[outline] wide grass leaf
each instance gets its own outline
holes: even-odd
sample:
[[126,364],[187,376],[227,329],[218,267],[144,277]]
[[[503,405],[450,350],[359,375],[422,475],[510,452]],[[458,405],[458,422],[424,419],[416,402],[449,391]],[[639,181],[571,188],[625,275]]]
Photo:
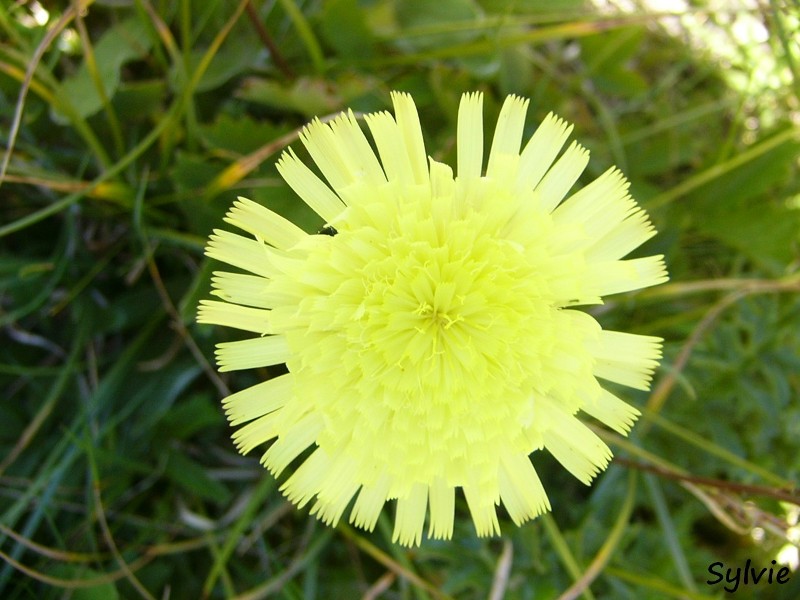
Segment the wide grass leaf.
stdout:
[[[147,23],[141,19],[131,17],[119,22],[104,33],[93,49],[97,70],[102,87],[102,92],[98,88],[87,61],[82,62],[75,74],[64,79],[61,83],[59,94],[67,97],[78,115],[85,118],[94,114],[102,108],[106,100],[113,98],[120,83],[122,66],[133,60],[147,56],[152,44],[152,39],[149,34]],[[54,111],[53,117],[60,122],[66,122],[65,116]]]

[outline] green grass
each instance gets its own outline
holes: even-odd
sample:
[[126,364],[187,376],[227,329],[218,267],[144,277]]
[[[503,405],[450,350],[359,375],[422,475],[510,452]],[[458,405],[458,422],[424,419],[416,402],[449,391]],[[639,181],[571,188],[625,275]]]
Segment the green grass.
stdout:
[[[787,511],[798,502],[800,414],[800,190],[797,38],[800,8],[795,0],[724,14],[697,2],[674,37],[666,32],[670,16],[640,8],[628,14],[605,15],[576,0],[495,0],[167,1],[139,0],[128,3],[48,3],[47,25],[35,21],[31,3],[0,6],[0,138],[3,142],[0,208],[0,596],[4,598],[511,598],[721,598],[722,587],[706,585],[710,562],[767,564],[787,542]],[[256,458],[237,455],[219,402],[223,396],[270,376],[268,371],[217,375],[212,360],[214,343],[230,339],[229,331],[194,324],[196,302],[207,295],[212,266],[201,254],[205,239],[238,194],[253,198],[313,232],[322,224],[281,182],[272,163],[307,120],[349,107],[363,112],[388,108],[392,89],[412,92],[419,107],[428,147],[437,158],[453,162],[456,107],[461,91],[483,90],[490,124],[508,92],[532,98],[527,133],[551,110],[576,125],[573,136],[593,151],[585,182],[615,163],[631,178],[633,195],[650,213],[660,233],[642,252],[666,254],[672,282],[658,288],[612,298],[598,317],[604,327],[665,337],[665,357],[651,393],[624,393],[645,414],[628,440],[599,429],[618,458],[591,488],[582,487],[542,452],[534,455],[554,512],[518,529],[502,516],[503,538],[476,539],[465,504],[458,504],[454,539],[409,550],[391,544],[391,516],[384,515],[372,534],[341,524],[333,530],[287,504]],[[767,27],[766,41],[739,40],[732,19]],[[800,591],[773,585],[758,589],[767,597],[791,597]]]

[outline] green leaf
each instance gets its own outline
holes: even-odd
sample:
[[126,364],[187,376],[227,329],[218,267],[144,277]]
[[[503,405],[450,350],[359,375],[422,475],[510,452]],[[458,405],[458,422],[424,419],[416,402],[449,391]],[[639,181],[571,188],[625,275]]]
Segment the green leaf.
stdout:
[[165,476],[178,486],[194,496],[219,504],[223,505],[229,502],[231,495],[230,491],[218,481],[210,477],[205,467],[197,462],[189,458],[186,454],[171,448],[168,452],[168,458],[165,470]]
[[175,156],[174,165],[171,175],[174,181],[176,188],[180,191],[187,191],[200,190],[222,171],[222,165],[213,163],[208,157],[184,151],[178,151]]
[[125,82],[120,82],[114,101],[114,108],[118,114],[123,115],[127,122],[136,121],[147,121],[160,111],[164,102],[167,92],[166,82],[159,79]]
[[184,440],[203,430],[213,427],[217,427],[223,424],[224,420],[220,406],[206,394],[194,394],[172,407],[163,417],[157,427],[172,438]]
[[[196,87],[197,93],[212,90],[218,87],[247,70],[252,66],[259,55],[260,45],[258,40],[252,32],[252,28],[245,28],[239,27],[232,33],[232,39],[222,45],[211,61],[208,67],[203,73]],[[197,67],[207,52],[207,48],[198,48],[193,50],[189,56],[188,72],[192,73]],[[172,75],[173,88],[184,84],[177,76],[177,72],[173,70]]]
[[[94,57],[105,97],[110,100],[115,95],[120,83],[120,70],[124,64],[147,55],[152,44],[147,24],[143,19],[130,18],[120,22],[105,32],[94,48]],[[102,108],[104,101],[84,59],[75,74],[63,80],[57,94],[66,96],[79,116],[85,118],[97,112]],[[67,123],[65,116],[54,111],[53,117],[57,122]]]
[[350,59],[362,59],[371,57],[373,53],[373,38],[371,32],[366,23],[364,12],[360,7],[357,0],[331,0],[324,3],[320,24],[320,28],[324,39],[340,56]]
[[307,118],[329,114],[342,109],[350,100],[368,92],[377,84],[367,77],[346,77],[336,81],[328,79],[304,77],[299,78],[290,84],[286,84],[269,79],[251,77],[246,80],[238,92],[239,97],[248,101],[268,106],[284,112],[289,111],[300,113]]
[[637,97],[647,92],[650,88],[646,79],[639,73],[623,67],[610,68],[594,76],[593,80],[598,90],[606,94],[627,97]]
[[697,139],[697,132],[686,128],[676,128],[670,131],[658,133],[643,139],[638,140],[626,145],[626,154],[636,158],[631,160],[626,173],[632,179],[658,175],[667,171],[690,165],[696,158],[704,142]]
[[[584,37],[580,41],[582,52],[586,67],[591,74],[601,74],[606,71],[623,69],[628,61],[640,52],[640,47],[644,38],[645,30],[641,27],[625,27]],[[628,67],[627,71],[634,72]]]
[[[118,600],[119,594],[112,580],[107,582],[87,587],[75,587],[63,592],[72,600]],[[58,564],[49,570],[50,575],[56,578],[73,582],[84,580],[95,580],[103,578],[104,573],[80,565],[62,564]]]
[[585,0],[479,0],[479,5],[489,13],[496,14],[536,14],[559,13],[567,13],[586,9],[586,4]]
[[421,50],[467,42],[476,38],[479,34],[474,31],[449,31],[451,25],[477,20],[482,12],[479,6],[471,0],[437,0],[433,2],[426,0],[409,0],[395,3],[395,15],[398,23],[403,30],[411,30],[418,29],[424,31],[425,35],[404,38],[399,44],[406,50]]
[[758,262],[776,269],[781,269],[796,258],[797,246],[800,241],[800,210],[789,208],[784,195],[794,176],[793,163],[800,152],[800,143],[790,142],[778,146],[699,189],[686,200],[692,204],[697,226],[700,230],[720,240]]
[[248,154],[281,136],[287,133],[286,128],[278,126],[268,121],[257,121],[247,116],[235,117],[221,112],[212,123],[199,125],[201,136],[208,146],[215,150],[219,149],[241,154]]

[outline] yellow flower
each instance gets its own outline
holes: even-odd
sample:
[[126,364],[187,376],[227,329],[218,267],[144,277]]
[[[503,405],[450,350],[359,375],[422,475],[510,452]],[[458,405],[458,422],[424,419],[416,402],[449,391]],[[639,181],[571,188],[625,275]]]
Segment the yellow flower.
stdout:
[[224,220],[253,237],[215,230],[206,254],[251,274],[215,272],[213,293],[223,301],[202,301],[197,321],[235,327],[258,335],[249,340],[218,344],[217,358],[222,371],[286,363],[289,373],[234,394],[223,401],[242,454],[274,439],[261,461],[276,477],[308,449],[312,449],[280,489],[298,507],[314,499],[312,513],[334,525],[355,496],[350,521],[371,531],[387,499],[397,499],[394,539],[405,546],[420,543],[429,506],[429,538],[450,538],[453,532],[455,488],[462,487],[478,536],[500,533],[495,507],[501,503],[517,525],[550,509],[549,501],[528,455],[544,447],[579,480],[587,484],[610,460],[611,450],[577,416],[580,410],[621,433],[627,432],[639,413],[600,385],[599,379],[646,390],[660,355],[660,338],[603,330],[592,316],[571,307],[601,303],[603,296],[658,284],[668,279],[662,256],[621,260],[655,233],[646,215],[627,193],[628,182],[615,168],[564,200],[588,162],[588,152],[575,142],[556,160],[572,128],[550,114],[520,152],[528,101],[509,95],[500,113],[484,175],[482,95],[463,95],[457,126],[457,171],[426,156],[419,119],[410,95],[394,93],[394,116],[383,111],[366,117],[379,159],[350,111],[325,124],[315,119],[300,136],[327,185],[288,149],[277,162],[280,173],[296,193],[328,224],[327,235],[308,235],[292,223],[252,201],[239,198]]

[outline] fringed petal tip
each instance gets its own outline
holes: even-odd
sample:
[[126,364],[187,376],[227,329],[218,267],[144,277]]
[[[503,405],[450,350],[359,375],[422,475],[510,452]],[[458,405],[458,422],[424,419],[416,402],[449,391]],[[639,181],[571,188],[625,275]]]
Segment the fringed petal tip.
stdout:
[[[452,538],[454,530],[456,488],[438,479],[431,485],[415,483],[406,495],[396,498],[389,496],[389,479],[384,475],[378,480],[367,485],[358,484],[347,469],[317,448],[280,488],[281,493],[300,508],[315,499],[310,513],[328,525],[335,526],[351,503],[349,522],[359,528],[372,532],[387,500],[395,500],[395,517],[392,542],[408,547],[419,546],[425,538],[432,540],[447,540]],[[500,535],[501,531],[497,507],[502,503],[512,521],[518,526],[550,510],[550,502],[528,457],[524,455],[508,455],[499,468],[499,488],[494,495],[486,493],[485,487],[473,482],[462,487],[477,536],[484,537]],[[281,468],[265,456],[262,462],[272,471]]]

